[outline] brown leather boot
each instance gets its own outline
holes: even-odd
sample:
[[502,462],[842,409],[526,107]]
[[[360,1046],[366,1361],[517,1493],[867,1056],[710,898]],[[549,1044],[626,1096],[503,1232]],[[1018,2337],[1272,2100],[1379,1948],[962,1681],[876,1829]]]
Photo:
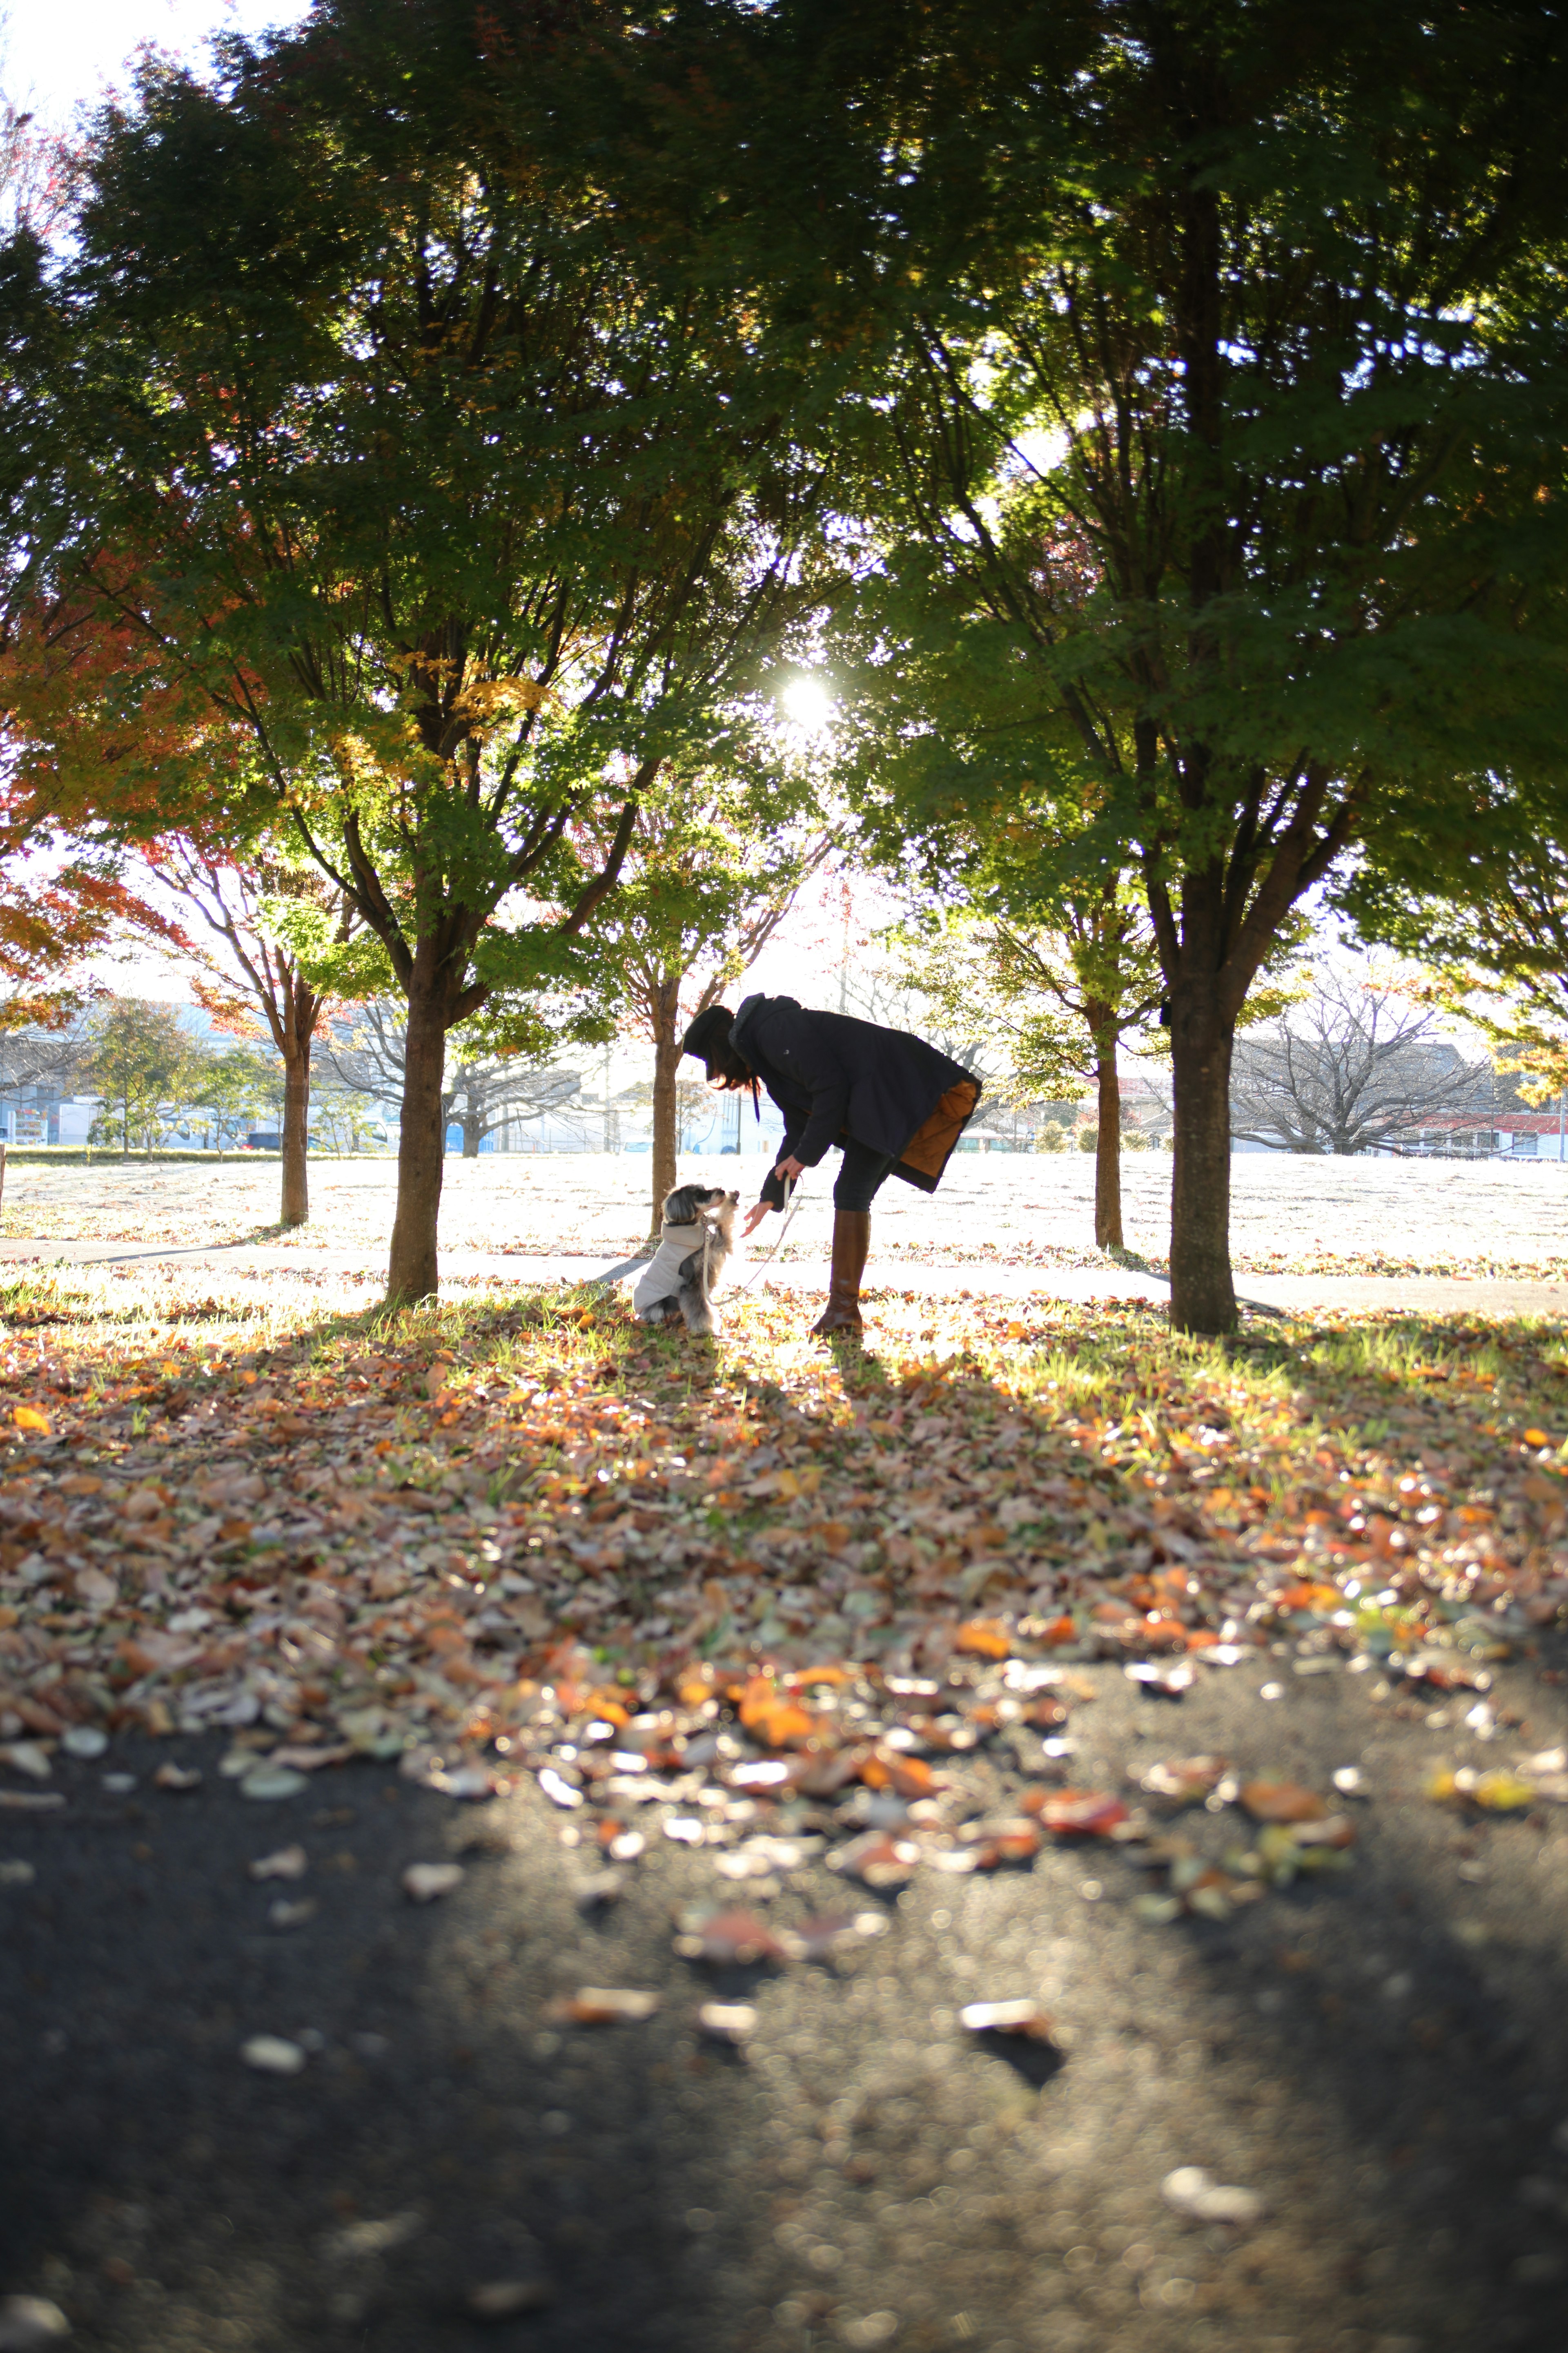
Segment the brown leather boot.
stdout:
[[829,1296],[826,1313],[812,1328],[813,1336],[862,1333],[862,1322],[859,1305],[859,1286],[868,1251],[870,1233],[870,1212],[835,1210]]

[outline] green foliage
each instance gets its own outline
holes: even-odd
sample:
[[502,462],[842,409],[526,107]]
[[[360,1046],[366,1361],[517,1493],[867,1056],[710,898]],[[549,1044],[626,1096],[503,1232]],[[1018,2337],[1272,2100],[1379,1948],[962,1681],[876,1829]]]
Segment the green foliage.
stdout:
[[1380,869],[1358,868],[1337,893],[1338,903],[1363,934],[1428,966],[1415,993],[1464,1018],[1484,1036],[1501,1071],[1522,1073],[1520,1092],[1530,1103],[1545,1103],[1568,1086],[1568,794],[1549,778],[1537,781],[1491,775],[1470,781],[1470,820],[1461,831],[1436,843],[1423,839],[1416,809],[1409,811],[1409,828]]
[[[1560,131],[1568,59],[1551,13],[1397,0],[1373,10],[1255,0],[1154,10],[961,0],[934,12],[869,0],[849,31],[816,0],[784,0],[754,16],[751,47],[786,129],[735,171],[778,244],[779,337],[809,302],[830,348],[855,318],[866,366],[843,420],[858,448],[864,563],[831,642],[858,736],[856,786],[888,843],[916,830],[938,868],[953,829],[1033,849],[1043,896],[1139,871],[1171,1006],[1178,1159],[1172,1261],[1176,1323],[1217,1331],[1235,1322],[1226,1227],[1226,1071],[1234,1026],[1284,923],[1356,840],[1374,868],[1413,839],[1442,842],[1468,822],[1465,777],[1559,774],[1568,508],[1561,417],[1568,404],[1568,319],[1561,259],[1568,164]],[[817,272],[782,214],[817,198]]]
[[[696,1013],[717,1000],[752,964],[792,907],[804,882],[821,867],[836,845],[836,829],[820,816],[817,779],[806,760],[774,756],[704,774],[690,782],[672,776],[642,805],[618,891],[601,909],[590,934],[605,987],[614,990],[637,1029],[657,1042],[671,1042]],[[589,860],[604,852],[602,839],[587,844]]]
[[[225,786],[240,817],[261,802],[288,818],[377,944],[299,938],[326,984],[347,995],[396,983],[430,999],[444,1027],[502,1000],[592,981],[576,934],[616,871],[637,807],[661,771],[740,742],[755,721],[754,664],[807,592],[799,574],[816,476],[784,435],[776,374],[763,389],[736,297],[668,280],[634,224],[595,187],[565,131],[578,65],[568,44],[477,53],[469,14],[425,0],[395,17],[342,0],[255,52],[230,42],[216,87],[160,65],[143,70],[133,106],[100,117],[76,250],[61,274],[50,333],[30,339],[55,436],[45,498],[22,519],[27,585],[54,599],[64,637],[127,625],[135,648],[93,690],[120,738],[119,779],[152,778],[171,812],[211,802],[214,735],[247,742]],[[603,863],[584,869],[574,828],[604,814]]]
[[1131,892],[1063,902],[1061,931],[953,910],[917,917],[902,933],[910,985],[919,985],[950,1025],[964,1020],[1005,1055],[1008,1069],[1000,1084],[1008,1100],[1020,1103],[1075,1099],[1128,1031],[1142,1029],[1157,1009],[1163,991],[1148,931]]
[[193,1054],[184,1076],[187,1091],[199,1090],[199,1102],[217,1150],[221,1153],[226,1142],[235,1143],[258,1124],[264,1104],[279,1092],[277,1071],[252,1050],[237,1046],[223,1053]]
[[205,1060],[171,1006],[114,997],[95,1016],[90,1028],[91,1053],[84,1073],[87,1086],[104,1099],[93,1124],[89,1141],[119,1146],[126,1154],[135,1145],[148,1154],[206,1076]]
[[[1544,428],[1568,379],[1554,249],[1565,183],[1540,78],[1548,62],[1524,19],[1396,7],[1354,24],[1240,6],[1162,18],[1135,44],[1114,21],[1039,8],[946,11],[940,34],[879,19],[897,105],[919,109],[920,134],[882,164],[861,153],[907,259],[948,266],[909,270],[900,369],[864,428],[891,491],[867,515],[889,558],[867,575],[859,650],[880,748],[895,745],[904,802],[939,824],[957,808],[1032,819],[1029,798],[1072,812],[1067,861],[1090,872],[1136,848],[1172,983],[1194,912],[1180,878],[1214,876],[1218,963],[1234,1013],[1280,918],[1357,829],[1370,840],[1418,776],[1429,829],[1459,817],[1453,779],[1510,748],[1554,763],[1564,549],[1560,448]],[[1041,828],[1037,851],[1059,861],[1060,829]]]

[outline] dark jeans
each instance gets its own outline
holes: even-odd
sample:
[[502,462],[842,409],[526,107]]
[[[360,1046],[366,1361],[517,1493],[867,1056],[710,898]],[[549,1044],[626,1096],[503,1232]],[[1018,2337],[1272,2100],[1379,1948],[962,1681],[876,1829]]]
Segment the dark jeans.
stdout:
[[894,1166],[894,1155],[879,1154],[853,1138],[843,1148],[842,1165],[832,1193],[835,1209],[854,1212],[868,1212],[875,1196]]

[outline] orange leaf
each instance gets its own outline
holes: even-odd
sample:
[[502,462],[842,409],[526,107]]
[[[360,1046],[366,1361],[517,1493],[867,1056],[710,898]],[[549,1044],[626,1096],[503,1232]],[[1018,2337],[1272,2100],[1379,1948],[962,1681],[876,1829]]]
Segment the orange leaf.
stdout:
[[879,1749],[862,1759],[858,1772],[864,1785],[875,1790],[889,1788],[906,1800],[930,1797],[940,1786],[930,1767],[920,1759],[903,1756],[893,1750]]
[[1288,1781],[1257,1780],[1243,1786],[1239,1794],[1243,1805],[1255,1820],[1269,1823],[1291,1823],[1322,1819],[1329,1810],[1323,1799],[1302,1786]]
[[1005,1659],[1012,1654],[1013,1639],[1009,1630],[1001,1621],[994,1620],[975,1620],[960,1626],[953,1646],[958,1652],[994,1660]]
[[1004,1864],[1031,1861],[1039,1851],[1042,1842],[1039,1831],[1033,1822],[1021,1821],[1003,1826],[981,1844],[976,1852],[975,1869],[982,1871],[993,1870]]
[[1102,1836],[1129,1818],[1129,1809],[1119,1798],[1105,1792],[1081,1792],[1070,1790],[1028,1791],[1021,1801],[1024,1812],[1038,1815],[1047,1828],[1061,1835]]
[[1553,1443],[1549,1434],[1539,1429],[1531,1428],[1525,1430],[1522,1434],[1523,1443],[1532,1447],[1546,1447]]
[[821,1727],[818,1719],[795,1701],[779,1694],[770,1678],[758,1675],[746,1685],[738,1706],[742,1726],[763,1746],[775,1748],[800,1745],[816,1736]]
[[20,1430],[35,1431],[46,1435],[49,1434],[50,1425],[47,1416],[35,1409],[26,1406],[17,1406],[15,1409],[15,1424]]
[[706,1919],[689,1936],[678,1937],[676,1949],[686,1957],[700,1958],[717,1965],[743,1964],[783,1959],[786,1949],[770,1928],[754,1915],[744,1911],[718,1912]]

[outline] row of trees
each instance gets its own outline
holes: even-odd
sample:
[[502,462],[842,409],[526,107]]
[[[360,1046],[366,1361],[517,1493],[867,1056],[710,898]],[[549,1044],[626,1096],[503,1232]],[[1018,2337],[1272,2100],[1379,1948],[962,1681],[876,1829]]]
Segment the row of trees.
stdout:
[[[434,1290],[448,1032],[535,1065],[642,1007],[673,1100],[672,977],[704,954],[722,987],[835,839],[924,899],[942,975],[951,923],[985,924],[994,972],[1062,976],[1108,1120],[1117,1039],[1160,1008],[1173,1071],[1173,1314],[1184,1329],[1226,1330],[1233,1040],[1293,950],[1309,895],[1328,891],[1360,927],[1462,977],[1531,990],[1544,1053],[1561,1038],[1564,506],[1563,50],[1551,8],[1454,1],[1303,13],[1289,0],[1026,0],[1017,7],[685,0],[606,10],[595,0],[321,0],[295,30],[220,47],[209,80],[153,63],[77,157],[67,237],[50,246],[22,218],[0,265],[7,821],[13,848],[50,842],[100,891],[122,890],[125,844],[262,879],[280,965],[258,976],[303,1038],[319,1000],[399,996],[405,1023],[393,1299]],[[819,754],[777,720],[803,670],[832,679],[837,723]]]
[[[277,1129],[288,1091],[286,1069],[257,1032],[240,1041],[197,1034],[172,1005],[113,997],[94,1000],[80,1017],[56,1029],[14,1028],[0,1034],[0,1092],[13,1101],[53,1102],[75,1094],[98,1098],[89,1143],[146,1153],[181,1141],[222,1152],[258,1129]],[[374,1098],[341,1079],[318,1091],[314,1103],[312,1139],[319,1147],[339,1152],[360,1149],[370,1135],[376,1109]]]

